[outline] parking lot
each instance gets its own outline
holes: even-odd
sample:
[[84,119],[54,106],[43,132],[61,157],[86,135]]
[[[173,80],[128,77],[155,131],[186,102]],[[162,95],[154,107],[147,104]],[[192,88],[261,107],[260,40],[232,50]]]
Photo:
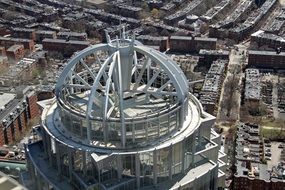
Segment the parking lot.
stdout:
[[[273,167],[271,166],[277,166],[280,161],[280,157],[282,149],[282,148],[279,147],[284,146],[284,144],[279,142],[272,142],[270,143],[265,143],[265,149],[264,147],[265,155],[265,160],[267,160],[267,164],[269,169]],[[271,146],[270,148],[268,144],[271,144]],[[266,156],[267,155],[269,156]]]

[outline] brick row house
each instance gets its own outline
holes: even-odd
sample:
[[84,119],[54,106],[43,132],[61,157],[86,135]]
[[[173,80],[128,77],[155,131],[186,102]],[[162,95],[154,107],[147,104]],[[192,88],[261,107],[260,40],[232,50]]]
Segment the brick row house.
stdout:
[[1,108],[0,115],[0,146],[6,144],[10,144],[19,139],[17,139],[27,128],[29,121],[39,116],[39,109],[37,103],[37,96],[34,91],[28,90],[23,96],[22,98],[18,98],[19,95],[10,93],[1,93],[0,96],[1,100],[0,101]]

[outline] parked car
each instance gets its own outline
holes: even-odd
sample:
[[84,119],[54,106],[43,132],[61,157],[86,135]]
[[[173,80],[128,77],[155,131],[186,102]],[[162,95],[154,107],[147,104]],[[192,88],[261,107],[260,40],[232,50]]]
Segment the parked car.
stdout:
[[265,156],[271,157],[271,153],[265,153]]

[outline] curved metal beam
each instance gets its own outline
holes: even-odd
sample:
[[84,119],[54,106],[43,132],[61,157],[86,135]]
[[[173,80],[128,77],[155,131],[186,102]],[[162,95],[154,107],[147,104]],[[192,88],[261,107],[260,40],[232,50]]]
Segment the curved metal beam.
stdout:
[[72,72],[73,69],[72,68],[81,61],[82,58],[84,58],[89,55],[97,51],[102,50],[108,50],[108,45],[106,44],[96,44],[98,45],[93,45],[83,50],[78,53],[78,56],[73,57],[64,68],[60,76],[56,85],[55,90],[56,97],[59,97],[60,92],[62,88],[69,73]]
[[87,130],[87,138],[90,143],[91,137],[90,138],[91,129],[91,125],[90,121],[92,108],[94,99],[95,99],[95,93],[100,83],[100,80],[104,73],[107,66],[112,62],[114,54],[107,59],[105,61],[100,69],[92,86],[91,91],[90,93],[88,102],[87,107],[86,117],[88,125]]
[[164,71],[168,76],[172,82],[175,88],[179,99],[184,101],[185,97],[189,96],[188,95],[188,82],[185,76],[182,71],[175,62],[170,59],[167,55],[162,54],[159,52],[148,47],[144,46],[135,46],[134,49],[138,52],[143,54],[149,57],[161,66]]

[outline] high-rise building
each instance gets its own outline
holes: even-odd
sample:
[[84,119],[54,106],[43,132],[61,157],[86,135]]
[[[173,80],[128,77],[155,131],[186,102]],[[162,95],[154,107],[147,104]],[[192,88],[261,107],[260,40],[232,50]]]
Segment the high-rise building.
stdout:
[[126,37],[123,28],[116,40],[111,40],[107,33],[107,44],[99,44],[91,46],[76,54],[69,62],[63,71],[56,86],[56,98],[45,102],[42,115],[42,126],[37,130],[43,139],[26,146],[27,159],[30,178],[23,177],[25,185],[29,185],[30,189],[91,189],[191,189],[195,190],[206,189],[213,190],[223,186],[225,175],[225,155],[220,150],[221,138],[212,128],[215,118],[209,114],[203,111],[201,104],[193,95],[188,92],[188,81],[179,66],[166,55],[143,45],[138,41]]

